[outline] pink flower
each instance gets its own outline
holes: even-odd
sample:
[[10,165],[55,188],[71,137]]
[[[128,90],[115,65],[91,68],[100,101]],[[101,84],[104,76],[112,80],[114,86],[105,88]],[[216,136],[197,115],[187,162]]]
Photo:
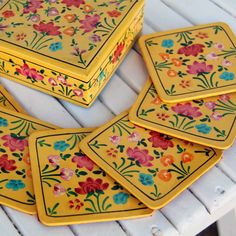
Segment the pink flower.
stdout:
[[59,10],[58,12],[57,8],[53,7],[49,9],[48,12],[48,16],[55,16],[59,15]]
[[28,78],[38,81],[42,81],[44,78],[43,76],[39,74],[35,68],[30,68],[26,63],[20,68],[16,68],[16,71],[20,74]]
[[85,155],[81,154],[80,156],[77,155],[72,158],[72,162],[77,164],[78,169],[79,168],[83,168],[84,166],[87,170],[92,171],[94,167],[94,163]]
[[79,89],[75,89],[74,88],[73,93],[76,95],[74,96],[83,97],[84,92],[82,91],[84,90]]
[[209,109],[211,110],[214,109],[216,104],[214,103],[216,102],[208,101],[210,102],[205,102],[205,106]]
[[221,51],[224,49],[224,45],[221,43],[216,43],[215,42],[214,47]]
[[66,168],[62,168],[60,174],[61,178],[67,181],[69,181],[72,177],[74,173],[72,169]]
[[216,112],[213,112],[211,116],[211,118],[213,118],[215,120],[220,120],[223,116],[220,114]]
[[226,59],[225,58],[222,62],[222,66],[225,67],[229,67],[233,65],[234,64],[230,61]]
[[184,54],[186,56],[195,56],[195,58],[198,54],[203,52],[204,50],[204,48],[205,46],[201,44],[191,44],[193,45],[181,47],[178,51],[178,54]]
[[41,21],[38,25],[36,24],[33,25],[33,28],[38,31],[44,34],[52,36],[56,36],[61,34],[60,30],[59,32],[60,26],[55,26],[53,22],[46,23],[42,22]]
[[52,86],[57,86],[58,84],[55,79],[51,78],[49,78],[48,81]]
[[203,114],[199,111],[199,107],[193,107],[191,103],[192,102],[188,102],[184,103],[178,103],[174,106],[171,107],[172,111],[176,112],[179,115],[186,116],[192,118],[200,117]]
[[35,14],[31,16],[30,19],[32,22],[36,23],[40,21],[40,15],[39,14]]
[[190,74],[194,74],[205,73],[212,71],[213,67],[213,65],[206,65],[206,63],[205,62],[201,62],[193,61],[195,62],[191,65],[188,65],[187,68],[188,68],[187,72]]
[[57,183],[58,184],[55,184],[53,189],[53,193],[56,197],[64,195],[66,192],[66,191],[65,187]]
[[229,100],[230,100],[230,95],[224,94],[225,95],[220,95],[219,97],[221,101],[226,102]]
[[6,25],[0,24],[0,32],[5,30],[8,26],[9,25]]
[[10,135],[4,135],[1,139],[5,141],[7,141],[3,143],[3,146],[8,147],[9,147],[10,151],[13,152],[17,150],[22,151],[24,151],[25,147],[28,147],[28,141],[25,139],[21,139],[15,138]]
[[142,150],[137,147],[136,147],[133,149],[129,147],[127,150],[127,153],[128,157],[136,161],[138,161],[139,164],[143,166],[146,166],[149,167],[154,165],[149,161],[153,161],[154,160],[154,156],[153,158],[152,156],[148,155],[148,150],[144,149]]
[[151,136],[152,137],[148,138],[148,141],[152,143],[152,147],[159,148],[163,149],[161,150],[166,150],[170,147],[174,147],[174,143],[171,141],[169,137],[154,131],[152,131],[149,133]]
[[213,52],[211,53],[206,56],[207,61],[208,60],[217,60],[218,58],[217,54]]
[[27,3],[28,4],[24,4],[25,8],[24,6],[23,13],[25,14],[32,13],[36,13],[38,9],[43,8],[42,3],[44,2],[41,0],[28,0]]
[[79,28],[84,30],[85,33],[90,32],[96,27],[100,19],[100,16],[97,14],[91,16],[90,15],[86,15],[84,20],[83,20],[78,21],[82,24],[81,25]]
[[48,160],[51,165],[54,166],[58,166],[60,161],[60,157],[55,155],[50,155],[49,157],[48,155]]
[[66,77],[60,76],[58,76],[57,79],[60,83],[66,86],[70,86],[68,87],[72,86],[66,82],[68,81],[64,78]]
[[63,0],[62,3],[66,4],[68,8],[69,7],[73,6],[79,8],[81,4],[85,4],[85,1],[83,0]]
[[118,145],[120,143],[121,139],[121,137],[119,136],[114,135],[114,136],[109,137],[110,142],[116,145]]
[[129,135],[128,140],[128,141],[133,142],[138,142],[141,138],[140,134],[137,132],[133,132]]

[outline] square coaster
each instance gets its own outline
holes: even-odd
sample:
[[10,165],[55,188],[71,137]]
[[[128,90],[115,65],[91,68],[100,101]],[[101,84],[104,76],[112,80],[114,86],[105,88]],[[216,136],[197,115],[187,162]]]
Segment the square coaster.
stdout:
[[214,96],[227,93],[236,92],[236,38],[229,26],[223,23],[215,23],[211,24],[197,26],[141,36],[139,44],[150,75],[153,81],[155,87],[159,95],[164,102],[174,103]]
[[118,182],[123,186],[148,207],[152,209],[159,209],[165,205],[174,198],[196,180],[221,159],[222,152],[212,148],[188,142],[136,126],[128,120],[128,111],[120,115],[105,125],[99,128],[81,142],[80,146],[83,152],[114,178]]
[[2,204],[30,214],[36,213],[35,199],[31,174],[28,140],[29,135],[39,130],[55,129],[56,127],[28,116],[4,108],[0,108],[0,113],[0,204]]
[[23,113],[25,113],[25,111],[21,107],[10,94],[6,91],[2,85],[0,85],[0,107],[4,107],[11,110]]
[[145,206],[128,192],[93,162],[83,153],[79,150],[79,144],[81,140],[91,133],[93,129],[84,128],[82,129],[74,129],[40,132],[36,133],[30,137],[30,152],[34,186],[38,211],[39,218],[41,222],[47,225],[63,225],[83,223],[106,221],[110,220],[127,219],[146,216],[150,215],[153,211]]
[[179,103],[166,103],[161,100],[157,93],[151,80],[149,79],[140,94],[137,100],[130,111],[129,116],[130,121],[140,126],[186,140],[220,149],[227,149],[232,145],[235,139],[236,129],[236,93],[233,93],[206,98],[202,99]]

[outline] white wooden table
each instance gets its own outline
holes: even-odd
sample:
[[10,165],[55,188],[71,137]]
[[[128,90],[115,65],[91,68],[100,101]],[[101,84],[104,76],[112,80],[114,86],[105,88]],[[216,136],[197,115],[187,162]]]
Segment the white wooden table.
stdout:
[[[236,144],[225,152],[222,161],[173,201],[151,217],[143,219],[114,222],[58,227],[46,227],[39,223],[36,216],[30,216],[4,206],[0,207],[0,236],[7,236],[21,235],[26,236],[42,236],[46,235],[69,236],[77,235],[82,236],[123,236],[127,235],[138,236],[156,236],[195,235],[214,222],[218,220],[227,213],[233,217],[229,218],[222,218],[218,224],[224,226],[226,221],[234,226],[235,220],[233,208],[236,208]],[[65,128],[86,127],[95,127],[102,124],[132,105],[143,86],[147,77],[147,72],[136,45],[131,51],[95,103],[90,109],[85,109],[14,83],[0,77],[0,82],[9,90],[30,115],[51,123]],[[211,22],[223,21],[229,24],[236,34],[236,0],[146,0],[144,33],[148,33]],[[236,229],[220,227],[226,231],[220,235],[231,236],[236,235]]]

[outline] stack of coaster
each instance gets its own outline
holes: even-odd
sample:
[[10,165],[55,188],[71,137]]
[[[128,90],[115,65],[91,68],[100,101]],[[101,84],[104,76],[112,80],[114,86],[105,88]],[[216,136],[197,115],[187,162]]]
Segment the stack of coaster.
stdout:
[[89,128],[63,130],[12,110],[22,111],[4,91],[1,105],[8,106],[9,110],[2,108],[0,114],[0,164],[2,179],[0,183],[1,193],[0,199],[1,203],[29,213],[37,212],[41,222],[47,225],[62,225],[125,219],[148,216],[165,205],[172,200],[219,161],[222,155],[222,151],[233,144],[235,136],[236,86],[234,82],[236,70],[236,57],[235,38],[229,27],[222,23],[216,23],[144,36],[138,41],[149,71],[150,77],[130,111],[124,112],[106,124],[94,130]]

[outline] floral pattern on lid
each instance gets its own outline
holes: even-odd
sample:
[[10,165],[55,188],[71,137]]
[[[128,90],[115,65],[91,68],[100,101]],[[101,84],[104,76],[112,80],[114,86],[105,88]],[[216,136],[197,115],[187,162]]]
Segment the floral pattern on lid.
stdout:
[[[30,141],[30,152],[32,156],[31,161],[34,182],[36,186],[35,191],[37,204],[45,207],[39,207],[39,217],[41,221],[48,225],[64,225],[89,222],[93,222],[145,216],[149,215],[153,212],[145,206],[108,175],[77,147],[81,140],[91,133],[93,129],[78,129],[76,130],[64,130],[35,134]],[[64,144],[65,149],[60,149],[56,148],[59,142]]]
[[[168,134],[173,136],[204,145],[206,142],[209,146],[220,149],[225,149],[231,146],[235,139],[236,123],[235,125],[236,109],[236,93],[226,94],[202,99],[179,103],[166,103],[161,101],[153,84],[149,78],[146,84],[140,94],[137,100],[130,111],[129,117],[131,121],[138,125],[160,132]],[[154,101],[160,101],[157,103]]]
[[[163,134],[136,126],[128,120],[128,113],[126,111],[112,120],[107,124],[97,129],[80,143],[80,147],[86,155],[87,155],[122,185],[147,206],[153,209],[157,209],[162,207],[184,190],[194,181],[198,178],[217,162],[221,156],[222,152],[211,148],[188,142]],[[107,138],[113,136],[120,137],[119,142],[114,144],[113,140]]]
[[236,56],[236,41],[231,29],[225,23],[212,23],[214,24],[203,25],[182,29],[158,33],[142,36],[139,42],[142,53],[154,85],[163,101],[173,103],[208,97],[236,91],[236,87],[235,76],[236,70],[234,66],[236,63],[235,54]]

